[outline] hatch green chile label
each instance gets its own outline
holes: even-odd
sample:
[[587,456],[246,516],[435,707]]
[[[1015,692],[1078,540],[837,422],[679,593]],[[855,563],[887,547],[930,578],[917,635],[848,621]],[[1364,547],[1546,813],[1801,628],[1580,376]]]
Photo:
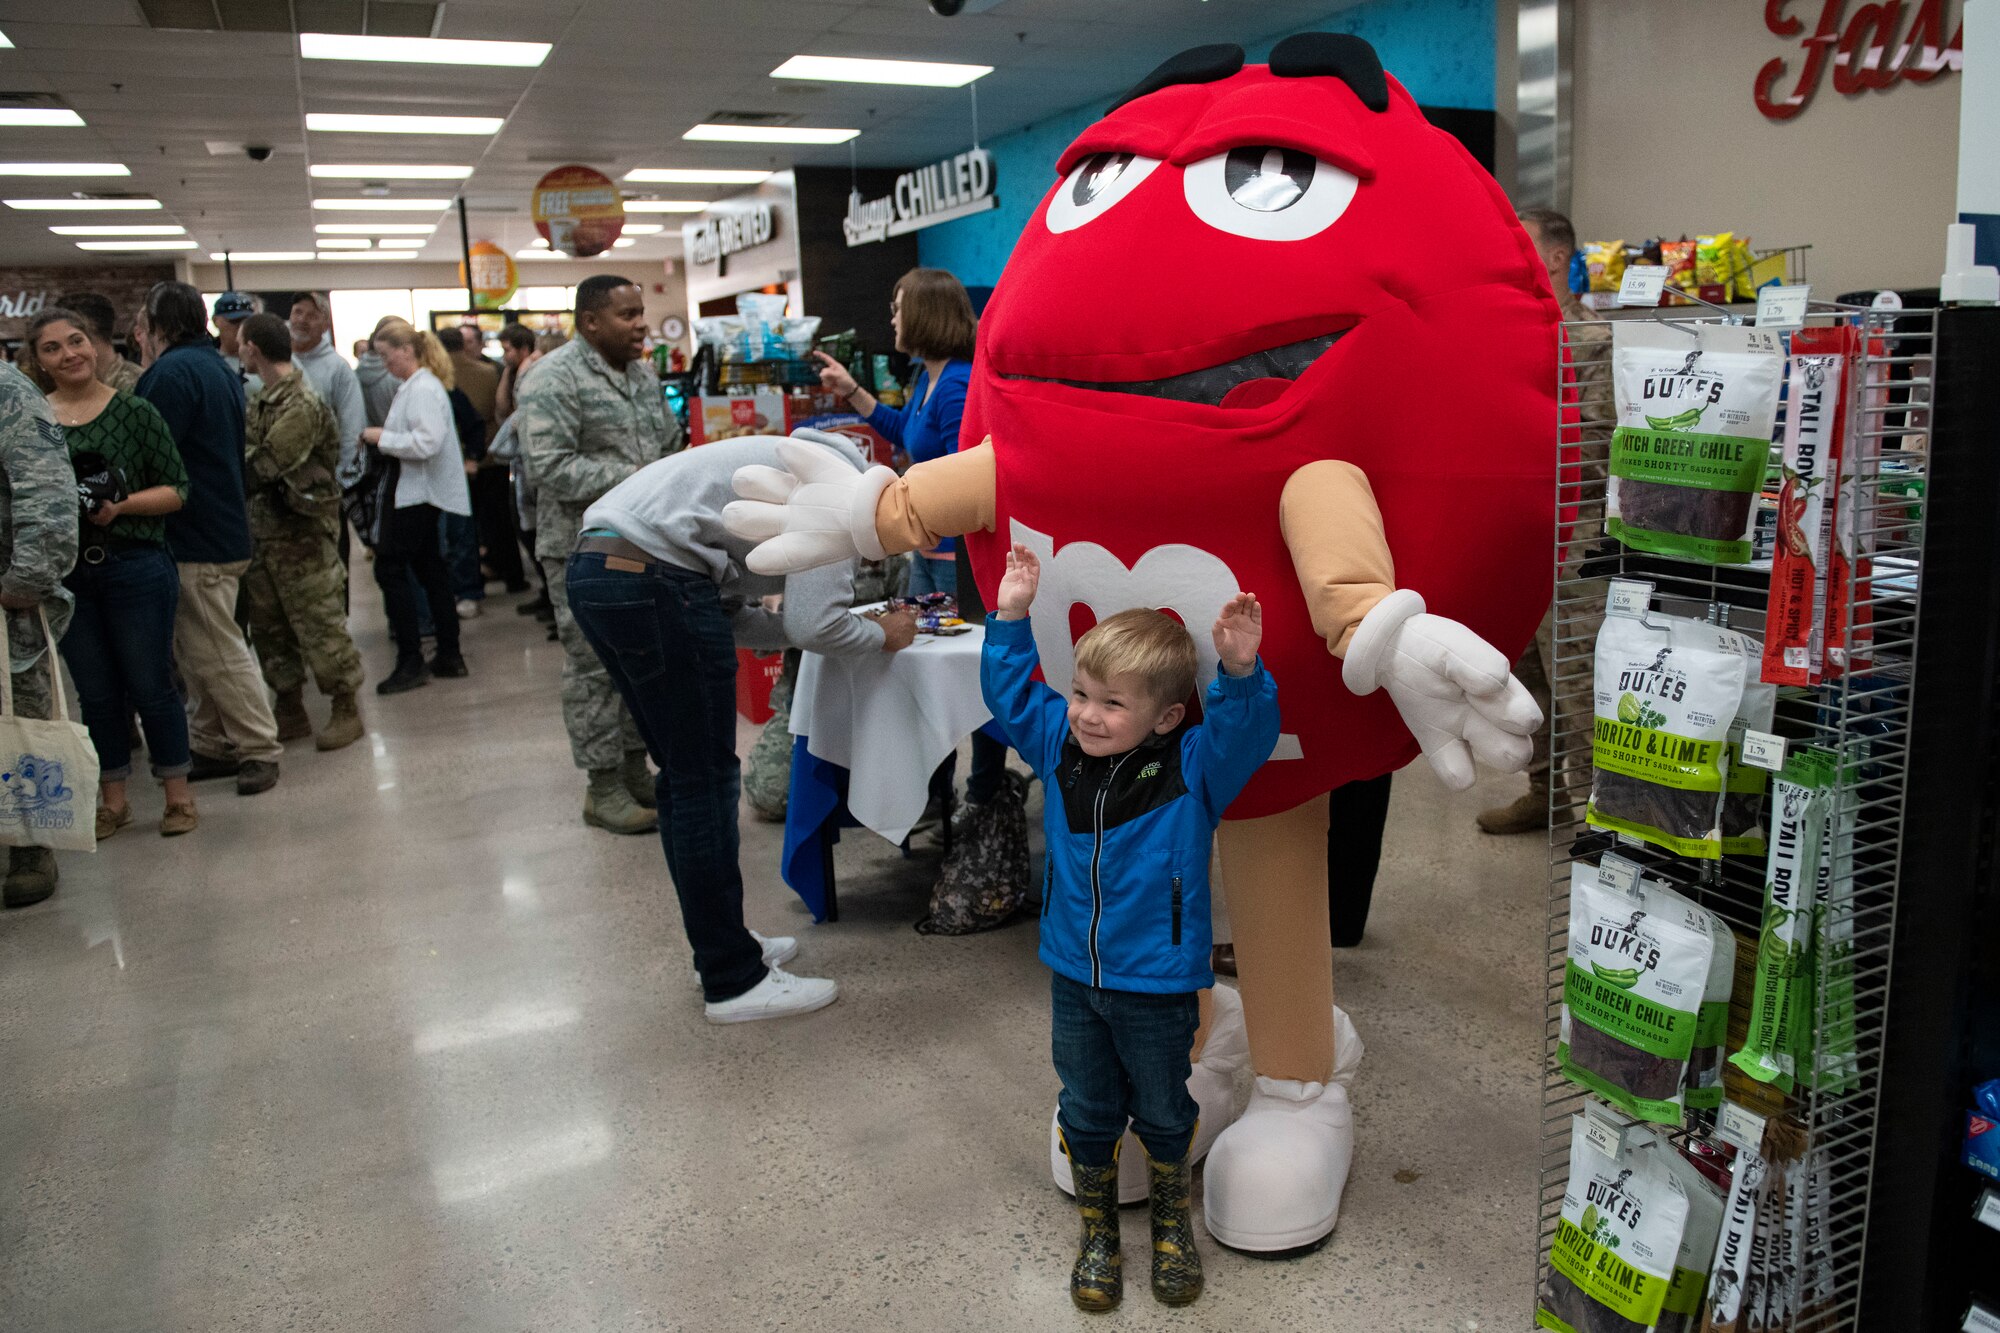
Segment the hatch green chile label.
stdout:
[[[1651,1327],[1661,1313],[1669,1282],[1646,1273],[1621,1259],[1615,1246],[1620,1242],[1609,1223],[1592,1205],[1583,1214],[1584,1227],[1563,1219],[1559,1223],[1551,1258],[1552,1266],[1577,1286],[1591,1300],[1642,1327]],[[1538,1311],[1539,1327],[1578,1332],[1546,1311]]]
[[1767,443],[1738,436],[1704,434],[1663,423],[1669,419],[1648,418],[1646,427],[1618,426],[1611,442],[1610,474],[1619,478],[1722,492],[1753,493],[1762,487],[1769,453]]

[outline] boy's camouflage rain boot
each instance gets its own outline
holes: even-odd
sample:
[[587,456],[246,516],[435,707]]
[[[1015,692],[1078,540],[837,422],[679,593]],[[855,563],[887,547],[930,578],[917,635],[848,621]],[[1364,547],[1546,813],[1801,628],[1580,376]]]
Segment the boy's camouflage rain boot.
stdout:
[[1070,1293],[1075,1306],[1090,1313],[1113,1310],[1122,1300],[1122,1256],[1120,1252],[1117,1147],[1112,1164],[1098,1167],[1080,1165],[1070,1156],[1076,1203],[1082,1220],[1082,1237],[1070,1281]]
[[1166,1163],[1149,1157],[1152,1263],[1151,1283],[1155,1299],[1174,1307],[1191,1303],[1202,1294],[1204,1283],[1202,1264],[1193,1235],[1190,1212],[1191,1171],[1185,1152],[1180,1159]]

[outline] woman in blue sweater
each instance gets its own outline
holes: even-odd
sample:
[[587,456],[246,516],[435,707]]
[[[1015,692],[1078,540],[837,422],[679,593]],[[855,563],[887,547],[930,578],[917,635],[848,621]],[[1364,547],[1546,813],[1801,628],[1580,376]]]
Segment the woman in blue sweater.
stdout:
[[[903,409],[881,405],[836,359],[818,352],[822,386],[842,397],[874,429],[918,463],[957,451],[978,325],[966,290],[948,270],[918,267],[901,276],[893,293],[891,310],[897,350],[922,363]],[[972,770],[966,789],[967,804],[954,829],[954,849],[933,896],[933,912],[921,928],[949,934],[999,925],[1008,913],[993,906],[1026,897],[1026,882],[1013,894],[1011,880],[1026,880],[1026,825],[1017,785],[1006,782],[1006,745],[982,732],[972,736]],[[957,593],[956,564],[957,539],[947,537],[933,549],[913,556],[909,594]]]

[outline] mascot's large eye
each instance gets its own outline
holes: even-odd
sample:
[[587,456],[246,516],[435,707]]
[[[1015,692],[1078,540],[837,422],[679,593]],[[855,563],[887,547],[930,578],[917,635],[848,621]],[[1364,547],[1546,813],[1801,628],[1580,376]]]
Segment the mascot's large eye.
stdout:
[[1060,233],[1075,229],[1095,219],[1127,195],[1160,165],[1160,160],[1129,153],[1098,153],[1079,162],[1061,182],[1047,209],[1047,224],[1050,231]]
[[1214,228],[1247,238],[1278,241],[1302,240],[1320,233],[1342,215],[1355,196],[1359,181],[1354,175],[1308,153],[1272,146],[1250,146],[1233,149],[1198,161],[1184,169],[1185,198],[1195,215]]

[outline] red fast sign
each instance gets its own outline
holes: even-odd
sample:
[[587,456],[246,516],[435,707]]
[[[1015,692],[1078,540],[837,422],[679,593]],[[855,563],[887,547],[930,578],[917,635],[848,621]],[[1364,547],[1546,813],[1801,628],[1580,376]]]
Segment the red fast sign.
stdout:
[[[1847,17],[1847,0],[1824,0],[1816,29],[1799,43],[1806,56],[1792,90],[1780,98],[1775,87],[1787,74],[1787,60],[1774,57],[1757,74],[1753,92],[1758,109],[1771,120],[1788,120],[1799,114],[1813,97],[1830,63],[1835,91],[1848,96],[1887,88],[1899,80],[1922,84],[1962,67],[1962,23],[1944,39],[1944,0],[1923,0],[1911,7],[1902,0],[1863,4]],[[1793,0],[1765,0],[1764,15],[1767,28],[1778,37],[1793,38],[1805,30],[1801,20],[1786,13]],[[1906,9],[1915,9],[1907,30],[1902,26]]]

